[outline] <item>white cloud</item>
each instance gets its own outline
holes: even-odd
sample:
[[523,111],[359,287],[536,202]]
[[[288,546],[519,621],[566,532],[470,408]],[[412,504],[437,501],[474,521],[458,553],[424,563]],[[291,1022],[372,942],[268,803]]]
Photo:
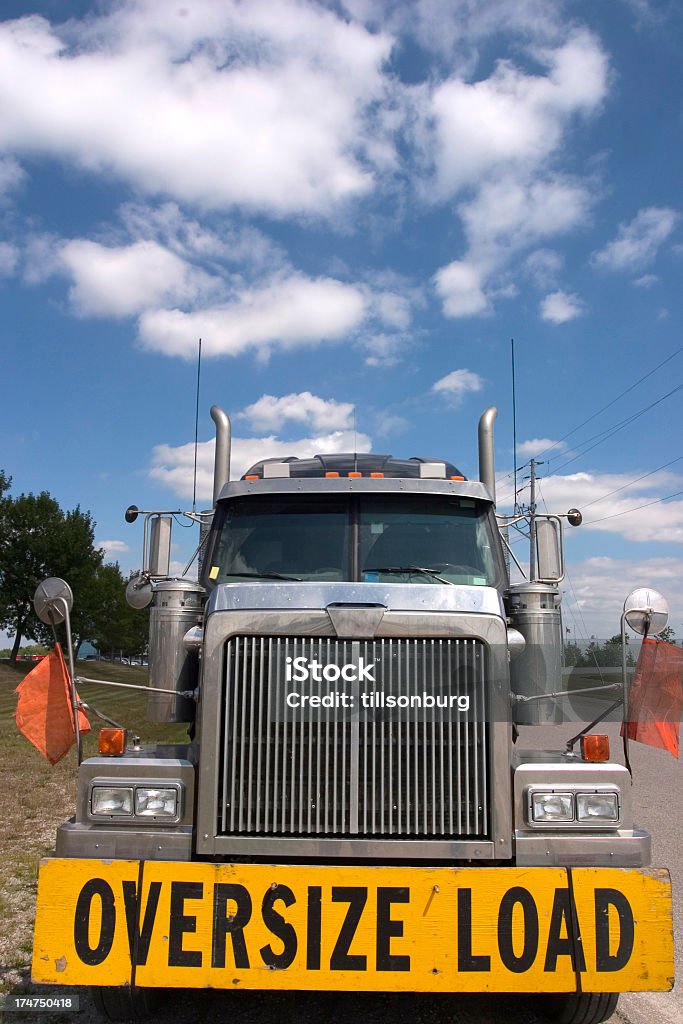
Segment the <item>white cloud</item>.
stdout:
[[640,210],[632,222],[620,225],[615,239],[593,255],[593,261],[596,266],[612,271],[633,270],[653,262],[660,247],[672,233],[680,217],[674,209],[650,207]]
[[458,405],[468,393],[478,392],[482,389],[484,381],[478,374],[467,369],[456,369],[434,383],[431,390],[437,393],[446,395]]
[[255,288],[247,288],[227,303],[189,312],[178,310],[155,310],[142,313],[139,324],[140,338],[145,348],[187,358],[193,358],[197,338],[203,338],[203,351],[207,356],[236,355],[254,347],[264,356],[273,348],[287,350],[328,341],[338,341],[356,329],[365,315],[366,299],[359,288],[328,278],[309,279],[301,275],[292,275]]
[[104,540],[99,540],[95,542],[95,547],[99,549],[104,549],[105,557],[108,558],[126,553],[130,550],[129,545],[123,541],[114,539],[106,539]]
[[19,258],[19,249],[13,244],[6,242],[0,242],[0,277],[6,276],[8,277],[13,275],[18,264]]
[[401,352],[411,344],[411,339],[402,333],[392,334],[381,332],[376,334],[364,335],[358,339],[357,345],[368,354],[364,358],[365,365],[373,368],[382,367],[392,367],[401,361]]
[[555,451],[562,452],[567,448],[565,442],[552,440],[547,438],[534,438],[517,444],[517,454],[525,458],[533,458],[551,448]]
[[[434,277],[436,289],[443,302],[443,314],[454,318],[479,314],[491,310],[491,300],[516,294],[514,287],[504,276],[508,264],[518,252],[548,238],[576,229],[586,222],[595,196],[585,183],[555,175],[547,178],[525,181],[506,175],[500,179],[483,183],[474,198],[458,207],[468,244],[466,257],[441,268]],[[531,261],[531,269],[539,276],[538,264],[544,261],[546,278],[557,266],[557,260],[544,250],[545,255]],[[497,280],[503,274],[503,283]]]
[[467,185],[477,185],[494,172],[536,169],[559,145],[566,125],[573,114],[593,112],[605,96],[607,81],[607,60],[595,37],[585,31],[578,31],[559,48],[539,50],[535,56],[547,66],[548,73],[544,76],[526,74],[506,61],[500,61],[489,78],[473,82],[455,78],[436,86],[431,99],[431,113],[436,125],[436,170],[437,190],[441,197],[451,196]]
[[540,304],[539,311],[542,320],[558,324],[570,321],[584,314],[584,306],[580,299],[575,295],[559,290],[546,296]]
[[278,397],[266,394],[238,414],[237,418],[247,420],[251,429],[280,431],[287,421],[304,424],[316,431],[346,430],[353,426],[353,404],[323,399],[307,391]]
[[638,278],[633,282],[636,287],[648,289],[654,286],[659,280],[657,276],[652,274],[645,274]]
[[474,265],[465,261],[456,260],[438,270],[434,277],[435,289],[442,301],[444,315],[453,318],[458,318],[480,314],[488,309],[488,302],[482,286],[483,280],[481,271]]
[[683,478],[667,471],[649,474],[644,480],[637,481],[638,473],[624,474],[601,474],[581,472],[564,476],[552,475],[545,477],[541,484],[543,498],[551,511],[564,511],[570,507],[577,507],[583,511],[584,523],[579,529],[618,534],[629,541],[683,544],[683,496],[666,501],[658,500],[683,490]]
[[196,300],[203,290],[208,290],[209,277],[154,241],[139,241],[127,246],[109,247],[82,238],[65,242],[61,249],[61,261],[74,282],[68,295],[75,309],[80,315],[121,317],[133,315],[168,302],[179,303]]
[[25,178],[25,173],[17,161],[11,157],[0,158],[0,199],[6,196],[8,193],[22,184]]
[[624,600],[633,589],[647,586],[658,590],[666,597],[671,609],[670,623],[680,638],[683,618],[683,559],[672,557],[656,557],[644,559],[622,559],[600,556],[577,562],[569,561],[567,577],[561,586],[564,623],[572,628],[572,638],[587,639],[591,635],[604,638],[619,634]]
[[558,275],[562,269],[564,261],[562,255],[555,251],[547,249],[539,249],[531,252],[524,262],[525,270],[536,286],[540,288],[547,288],[555,285]]
[[144,191],[220,208],[238,204],[280,215],[305,212],[326,213],[336,204],[373,188],[371,160],[392,161],[392,145],[382,139],[373,111],[385,88],[381,69],[390,52],[391,38],[340,18],[330,10],[289,0],[250,0],[250,4],[197,0],[187,8],[171,8],[159,0],[124,0],[107,15],[52,28],[44,18],[34,15],[0,25],[0,85],[4,114],[0,127],[0,145],[17,153],[45,155],[77,163],[88,172],[108,171]]
[[[265,458],[274,458],[292,455],[301,458],[307,458],[317,454],[328,454],[357,451],[366,452],[371,451],[371,441],[368,435],[339,430],[316,436],[305,437],[294,441],[284,441],[273,435],[257,438],[232,438],[231,479],[238,479],[252,465]],[[193,479],[195,452],[194,442],[175,447],[163,444],[153,448],[149,476],[183,498],[191,498],[193,494]],[[211,502],[213,491],[214,440],[199,443],[197,450],[197,496],[200,501]]]

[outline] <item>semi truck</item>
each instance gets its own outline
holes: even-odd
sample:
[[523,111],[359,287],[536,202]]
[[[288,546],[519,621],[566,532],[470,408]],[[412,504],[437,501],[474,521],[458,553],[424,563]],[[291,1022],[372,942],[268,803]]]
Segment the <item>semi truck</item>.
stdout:
[[545,1015],[568,1024],[597,1024],[612,1015],[622,990],[667,990],[674,982],[669,874],[650,866],[650,836],[633,823],[630,770],[609,754],[607,737],[590,729],[563,749],[522,749],[521,726],[556,722],[563,696],[560,585],[563,575],[563,518],[578,524],[580,514],[532,516],[531,578],[510,583],[509,517],[497,516],[492,407],[479,420],[479,478],[472,481],[448,460],[360,454],[262,459],[239,480],[230,480],[230,418],[215,405],[214,508],[201,516],[198,579],[168,575],[172,514],[153,510],[144,513],[143,571],[127,587],[131,604],[150,607],[149,715],[153,721],[188,722],[187,743],[144,744],[134,729],[102,728],[98,754],[80,762],[76,815],[58,828],[55,854],[40,864],[32,977],[37,983],[92,986],[98,1007],[114,1020],[142,1014],[155,990],[199,988],[271,990],[532,993],[542,996]]

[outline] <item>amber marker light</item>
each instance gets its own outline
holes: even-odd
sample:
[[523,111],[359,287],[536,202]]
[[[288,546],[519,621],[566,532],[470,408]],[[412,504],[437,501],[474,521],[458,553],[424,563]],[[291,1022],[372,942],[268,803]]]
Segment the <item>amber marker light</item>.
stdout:
[[369,477],[377,479],[380,478],[384,478],[384,473],[382,472],[371,472]]
[[452,475],[449,480],[456,481],[464,481],[465,477],[461,475]]
[[251,474],[253,475],[246,475],[244,479],[249,481],[258,480],[261,478],[255,474]]
[[357,471],[353,471],[348,473],[348,477],[351,478],[360,478],[362,477],[362,473]]
[[123,754],[125,750],[126,732],[123,728],[111,728],[107,727],[100,730],[98,738],[98,747],[100,755],[109,756],[119,756]]
[[610,748],[608,735],[604,734],[589,734],[581,737],[581,751],[584,761],[595,763],[607,762],[610,758]]
[[339,478],[340,474],[336,471],[328,471],[324,474],[326,478]]

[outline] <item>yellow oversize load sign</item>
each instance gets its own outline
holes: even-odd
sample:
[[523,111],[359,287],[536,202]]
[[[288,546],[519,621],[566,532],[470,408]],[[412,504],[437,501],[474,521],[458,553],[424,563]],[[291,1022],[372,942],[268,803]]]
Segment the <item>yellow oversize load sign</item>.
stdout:
[[40,869],[33,966],[34,981],[69,984],[281,989],[456,991],[574,991],[579,981],[583,991],[666,990],[672,985],[673,955],[670,882],[666,871],[624,869],[331,867],[111,861],[45,860]]

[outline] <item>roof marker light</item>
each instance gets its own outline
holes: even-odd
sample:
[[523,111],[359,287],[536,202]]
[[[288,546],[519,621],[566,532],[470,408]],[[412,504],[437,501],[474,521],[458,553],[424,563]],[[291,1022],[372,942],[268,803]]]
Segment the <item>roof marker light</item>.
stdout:
[[348,473],[348,477],[351,478],[360,478],[362,477],[362,473],[357,471],[352,471]]
[[261,479],[260,478],[258,474],[252,474],[250,475],[246,475],[244,479],[250,481],[257,480]]
[[380,478],[384,478],[384,473],[382,472],[371,472],[369,477],[377,479]]
[[454,475],[450,477],[450,480],[455,481],[464,481],[465,477],[461,475]]
[[340,475],[339,472],[333,471],[326,471],[325,473],[325,477],[328,478],[339,478]]

